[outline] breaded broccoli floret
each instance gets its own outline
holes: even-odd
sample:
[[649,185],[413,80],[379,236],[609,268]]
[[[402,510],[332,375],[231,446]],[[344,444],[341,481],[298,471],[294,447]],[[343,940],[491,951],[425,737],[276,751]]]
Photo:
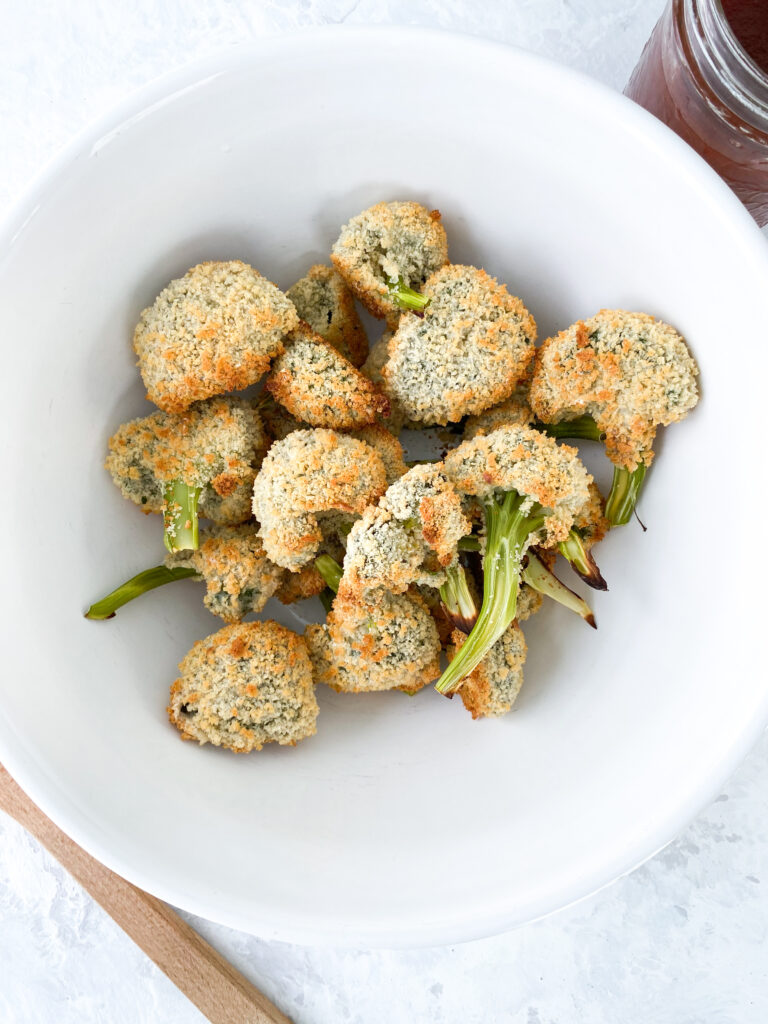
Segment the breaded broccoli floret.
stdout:
[[363,365],[361,370],[388,399],[390,407],[389,416],[381,421],[383,426],[397,437],[407,420],[405,410],[397,398],[387,390],[387,386],[383,376],[383,368],[389,357],[388,346],[393,332],[387,331],[382,336],[370,349],[368,357]]
[[516,608],[515,621],[520,622],[525,621],[541,609],[543,602],[543,594],[527,583],[522,582],[519,588]]
[[305,324],[301,325],[286,338],[284,352],[276,358],[266,382],[266,388],[292,415],[314,426],[321,426],[337,429],[352,429],[374,423],[379,415],[388,415],[389,402],[370,380],[359,371],[338,352]]
[[273,441],[283,439],[295,430],[307,429],[310,425],[292,415],[284,406],[277,402],[268,391],[264,390],[259,394],[256,405],[269,438]]
[[368,593],[364,600],[353,597],[337,596],[324,626],[309,626],[305,634],[313,663],[316,681],[324,683],[339,691],[352,692],[387,690],[396,688],[414,692],[435,679],[439,675],[440,643],[436,626],[424,601],[416,593],[396,594],[380,588]]
[[[523,682],[523,668],[527,653],[527,647],[522,630],[513,622],[488,651],[485,656],[465,678],[459,692],[463,703],[474,719],[485,717],[500,717],[510,711],[521,689]],[[452,636],[453,648],[449,650],[449,657],[455,658],[469,638],[457,629]]]
[[304,639],[275,622],[254,622],[228,626],[196,643],[180,664],[181,675],[170,687],[169,719],[180,731],[183,738],[225,747],[236,752],[259,750],[268,742],[291,745],[315,733],[318,708],[314,692],[311,663]]
[[374,316],[396,321],[402,309],[415,308],[409,303],[411,299],[417,309],[424,305],[417,293],[429,276],[447,263],[447,239],[437,210],[429,211],[417,202],[382,202],[364,211],[344,225],[332,251],[331,260],[353,293]]
[[535,417],[528,404],[528,382],[523,385],[519,386],[509,398],[482,413],[468,418],[464,427],[464,440],[471,440],[478,436],[490,433],[502,426],[512,425],[529,426],[534,425]]
[[386,392],[396,398],[410,419],[426,424],[445,424],[458,421],[468,414],[476,415],[509,397],[525,374],[533,353],[536,330],[535,321],[522,302],[483,270],[470,266],[450,265],[438,271],[426,282],[422,293],[431,300],[422,318],[403,316],[388,346],[389,359],[382,369]]
[[355,307],[352,294],[337,271],[325,265],[317,264],[310,268],[306,275],[288,290],[287,295],[296,307],[299,317],[309,325],[311,329],[334,347],[346,359],[356,367],[360,367],[364,362],[368,353],[368,340],[362,323]]
[[283,605],[288,605],[317,596],[325,590],[326,582],[313,563],[305,566],[298,572],[284,572],[281,584],[274,595]]
[[483,563],[484,586],[483,603],[476,623],[466,642],[438,683],[440,692],[451,693],[481,661],[515,618],[518,592],[525,552],[533,544],[551,546],[568,537],[575,518],[588,502],[590,477],[574,450],[530,428],[507,426],[462,444],[447,455],[444,464],[445,472],[463,494],[475,497],[482,506],[485,519],[485,539]]
[[355,595],[369,589],[384,587],[402,593],[412,584],[426,583],[439,586],[444,580],[444,567],[455,561],[458,539],[470,532],[471,524],[462,511],[462,500],[440,463],[415,466],[389,488],[377,507],[368,507],[349,533],[342,586]]
[[387,479],[387,485],[390,486],[407,473],[408,468],[404,460],[404,453],[402,445],[392,433],[378,423],[350,432],[350,435],[370,445],[380,456],[384,465]]
[[316,513],[334,510],[359,514],[386,490],[386,473],[380,455],[364,442],[333,431],[320,429],[295,431],[272,445],[254,482],[253,509],[268,556],[276,563],[296,572],[312,560],[323,538]]
[[208,585],[204,602],[207,608],[226,622],[240,622],[247,614],[260,612],[280,587],[286,572],[268,559],[253,524],[232,527],[215,527],[202,531],[200,549],[170,554],[164,559],[167,568],[186,567],[194,569]]
[[234,527],[214,526],[200,532],[200,547],[196,550],[186,550],[166,555],[164,564],[144,571],[123,584],[89,609],[85,617],[93,619],[111,618],[120,607],[143,594],[164,584],[190,577],[207,582],[207,591],[204,602],[210,611],[227,622],[240,622],[248,613],[261,611],[270,597],[276,593],[287,572],[267,559],[253,523]]
[[548,338],[537,351],[530,393],[531,408],[542,421],[555,424],[589,415],[605,440],[606,452],[615,468],[613,487],[607,503],[607,518],[613,526],[627,522],[631,516],[644,474],[653,457],[652,448],[657,428],[683,419],[698,401],[697,367],[682,337],[671,326],[646,314],[603,309],[596,316],[576,323],[554,337]]
[[190,269],[182,278],[172,281],[142,314],[134,334],[134,347],[149,399],[166,412],[182,412],[196,401],[246,387],[255,382],[268,370],[271,359],[282,351],[285,336],[298,326],[299,317],[292,303],[280,290],[251,267],[240,261],[202,263]]
[[257,468],[268,442],[259,417],[251,404],[242,398],[218,397],[193,405],[183,413],[158,412],[122,425],[109,441],[106,467],[122,493],[146,511],[164,513],[166,546],[173,550],[197,547],[198,512],[221,524],[233,525],[250,517],[248,500]]

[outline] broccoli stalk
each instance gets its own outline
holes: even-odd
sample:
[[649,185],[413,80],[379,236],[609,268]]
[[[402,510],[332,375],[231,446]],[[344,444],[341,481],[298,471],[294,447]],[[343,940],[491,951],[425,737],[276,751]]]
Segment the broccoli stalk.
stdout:
[[600,431],[592,417],[588,415],[584,415],[575,419],[548,424],[537,422],[533,425],[551,437],[558,439],[590,440],[600,442],[605,441],[605,433]]
[[342,567],[330,556],[325,554],[317,557],[314,563],[316,569],[326,583],[328,587],[335,595],[338,591],[339,586],[343,573]]
[[401,309],[423,315],[423,311],[429,304],[431,300],[407,286],[402,276],[388,280],[387,287],[389,295],[393,302]]
[[177,480],[166,485],[164,496],[163,516],[164,522],[164,539],[167,550],[172,553],[183,550],[199,548],[199,533],[197,508],[202,488],[189,485]]
[[611,526],[626,525],[631,518],[635,508],[647,469],[644,463],[639,463],[636,469],[632,471],[615,465],[611,490],[606,503],[605,515]]
[[576,529],[571,529],[568,538],[558,544],[559,551],[571,565],[574,570],[588,585],[597,590],[606,591],[608,587],[591,553],[584,545],[583,540]]
[[527,556],[527,563],[523,571],[522,580],[528,585],[543,595],[547,596],[580,615],[592,628],[598,628],[590,606],[577,594],[560,581],[546,566],[536,554],[529,552]]
[[[615,465],[611,489],[606,504],[605,516],[612,527],[626,524],[630,521],[640,494],[647,467],[641,462],[633,472]],[[604,441],[606,435],[600,431],[591,416],[585,415],[575,419],[551,424],[533,423],[535,427],[553,438],[564,439]],[[588,575],[584,575],[573,562],[576,571],[592,586],[597,586],[591,580]],[[598,585],[595,589],[607,589]]]
[[444,609],[457,628],[468,635],[477,621],[478,611],[475,601],[469,588],[465,568],[458,563],[446,569],[446,581],[439,589],[440,595]]
[[[533,589],[574,611],[587,621],[593,628],[597,628],[593,613],[587,602],[563,583],[532,550],[525,557],[521,580]],[[459,551],[477,552],[481,550],[480,538],[472,535],[460,539],[458,543]]]
[[530,498],[522,497],[514,490],[483,500],[486,534],[485,554],[483,566],[484,584],[483,603],[476,622],[466,641],[437,683],[438,692],[449,694],[456,690],[465,676],[472,672],[506,630],[515,617],[523,557],[530,537],[544,525],[546,517],[541,506]]
[[94,620],[105,620],[113,617],[119,608],[145,593],[160,586],[182,579],[195,577],[199,578],[199,574],[192,568],[171,568],[162,565],[145,570],[127,581],[105,597],[91,606],[85,614],[86,618]]

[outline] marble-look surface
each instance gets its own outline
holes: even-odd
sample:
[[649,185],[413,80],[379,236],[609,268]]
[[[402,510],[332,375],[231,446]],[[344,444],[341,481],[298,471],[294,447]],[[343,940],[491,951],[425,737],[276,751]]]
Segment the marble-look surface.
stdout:
[[[506,935],[459,946],[412,951],[333,951],[266,942],[190,917],[195,927],[299,1024],[488,1024],[761,1024],[768,1019],[768,821],[768,741],[764,738],[720,795],[674,843],[638,871],[577,906]],[[229,0],[110,3],[106,0],[39,0],[34,5],[5,2],[0,36],[1,216],[38,167],[78,130],[144,82],[197,56],[273,31],[326,23],[395,23],[440,26],[518,44],[581,69],[621,89],[663,4],[663,0],[489,0],[481,5],[464,0],[298,0],[263,2]],[[0,1024],[189,1024],[204,1019],[45,852],[15,824],[0,814]]]

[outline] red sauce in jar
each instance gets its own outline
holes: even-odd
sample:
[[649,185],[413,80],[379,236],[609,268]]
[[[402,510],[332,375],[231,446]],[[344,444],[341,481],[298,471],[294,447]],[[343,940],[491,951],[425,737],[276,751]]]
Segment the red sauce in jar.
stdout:
[[753,61],[768,74],[768,3],[764,0],[722,0],[722,7],[727,20],[736,37]]
[[768,66],[768,0],[721,0],[690,0],[671,0],[650,38],[624,92],[661,119],[716,169],[742,200],[760,225],[768,224],[768,71],[762,70]]

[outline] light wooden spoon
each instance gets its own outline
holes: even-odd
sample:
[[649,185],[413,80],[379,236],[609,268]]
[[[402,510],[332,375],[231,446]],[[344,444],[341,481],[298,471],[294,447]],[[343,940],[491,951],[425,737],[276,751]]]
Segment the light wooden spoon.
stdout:
[[213,1024],[291,1024],[290,1020],[240,974],[166,904],[129,883],[98,862],[64,834],[30,799],[0,764],[0,808],[21,824],[55,857],[129,936]]

